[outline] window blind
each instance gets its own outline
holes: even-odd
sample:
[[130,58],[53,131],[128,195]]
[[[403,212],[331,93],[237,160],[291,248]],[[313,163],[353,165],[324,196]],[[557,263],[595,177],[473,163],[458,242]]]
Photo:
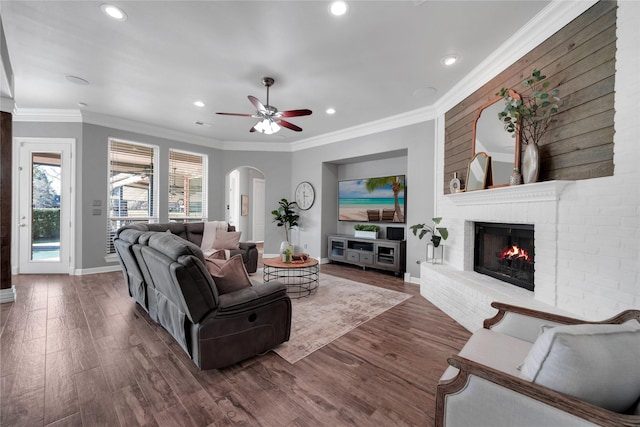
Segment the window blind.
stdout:
[[169,181],[168,216],[171,221],[190,222],[207,221],[207,195],[206,186],[207,156],[198,154],[174,150],[169,150],[169,168],[168,177]]
[[109,140],[109,166],[107,239],[107,253],[114,253],[112,239],[117,229],[125,225],[137,222],[158,222],[158,210],[156,194],[157,190],[157,179],[156,175],[158,158],[158,148],[153,146],[115,140]]

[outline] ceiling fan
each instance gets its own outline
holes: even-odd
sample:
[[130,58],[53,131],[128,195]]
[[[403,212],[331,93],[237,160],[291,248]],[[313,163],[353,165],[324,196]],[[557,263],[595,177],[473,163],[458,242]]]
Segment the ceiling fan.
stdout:
[[257,131],[266,134],[272,134],[278,132],[283,127],[299,132],[303,129],[283,119],[284,118],[311,115],[312,111],[308,109],[303,109],[283,111],[279,111],[273,106],[269,105],[269,88],[274,84],[275,80],[270,77],[264,77],[261,82],[267,89],[266,105],[261,103],[256,97],[249,95],[247,99],[254,105],[257,110],[255,114],[231,113],[218,112],[215,114],[224,115],[250,117],[260,119],[250,130],[251,133]]

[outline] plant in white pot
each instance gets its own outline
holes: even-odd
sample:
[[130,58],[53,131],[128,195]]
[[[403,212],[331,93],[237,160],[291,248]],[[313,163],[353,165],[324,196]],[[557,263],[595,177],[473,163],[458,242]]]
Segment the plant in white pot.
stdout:
[[550,81],[545,81],[546,77],[540,70],[534,69],[531,75],[521,83],[525,88],[523,92],[518,93],[521,99],[514,97],[508,88],[502,88],[496,95],[501,96],[505,102],[505,109],[498,114],[498,118],[504,125],[504,129],[514,137],[520,132],[521,141],[525,148],[522,154],[522,172],[524,183],[537,182],[540,167],[539,144],[542,138],[547,132],[551,124],[557,121],[553,116],[558,112],[560,99],[558,88],[550,89]]
[[279,201],[279,207],[271,212],[274,217],[273,222],[276,222],[278,227],[283,227],[285,232],[285,241],[281,242],[280,252],[281,256],[293,253],[293,247],[290,243],[289,236],[289,232],[292,227],[298,226],[299,215],[293,210],[293,206],[297,203],[293,202],[289,202],[285,197]]
[[441,216],[440,217],[432,218],[433,226],[430,226],[425,223],[413,225],[409,227],[413,232],[414,235],[421,239],[426,235],[430,233],[431,246],[427,244],[427,261],[431,260],[431,262],[438,262],[435,260],[439,258],[439,262],[442,262],[443,256],[443,250],[441,244],[441,240],[446,240],[448,237],[448,232],[447,228],[438,226],[442,220]]
[[370,225],[356,224],[354,227],[355,232],[354,233],[354,237],[367,238],[375,239],[378,237],[378,233],[381,227],[377,225]]

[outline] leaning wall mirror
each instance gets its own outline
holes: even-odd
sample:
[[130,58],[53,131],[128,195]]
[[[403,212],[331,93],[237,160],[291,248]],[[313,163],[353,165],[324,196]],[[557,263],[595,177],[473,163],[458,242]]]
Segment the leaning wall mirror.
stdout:
[[466,192],[467,191],[481,190],[487,187],[488,176],[490,169],[491,158],[485,152],[478,152],[468,164]]
[[[520,132],[516,132],[515,138],[509,133],[505,131],[503,123],[499,120],[498,115],[504,108],[504,99],[498,96],[485,103],[479,110],[473,125],[472,144],[472,158],[476,153],[485,152],[491,159],[491,171],[492,175],[488,181],[492,187],[508,185],[513,169],[520,169]],[[520,99],[519,95],[511,89],[510,94],[513,98]]]

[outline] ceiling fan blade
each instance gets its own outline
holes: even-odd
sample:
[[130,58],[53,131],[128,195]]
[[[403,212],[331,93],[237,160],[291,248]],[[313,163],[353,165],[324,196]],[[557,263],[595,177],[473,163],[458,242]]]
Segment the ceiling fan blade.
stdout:
[[221,115],[238,116],[245,117],[249,117],[253,116],[253,114],[235,113],[215,112],[217,113],[215,114]]
[[283,117],[293,117],[311,115],[312,111],[308,109],[300,109],[296,110],[292,110],[284,111],[280,112],[282,118]]
[[287,121],[283,120],[278,120],[277,123],[282,126],[292,130],[295,131],[299,132],[303,129]]
[[266,109],[265,107],[256,97],[249,95],[248,98],[258,111],[266,111]]

